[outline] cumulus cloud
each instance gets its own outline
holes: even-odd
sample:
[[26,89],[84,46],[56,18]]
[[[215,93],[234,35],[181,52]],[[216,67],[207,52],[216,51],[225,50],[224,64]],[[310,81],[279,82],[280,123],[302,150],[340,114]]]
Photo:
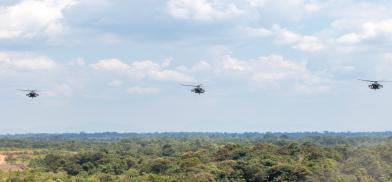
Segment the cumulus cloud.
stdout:
[[66,26],[62,23],[63,15],[63,10],[76,4],[76,0],[24,0],[19,3],[7,6],[0,6],[0,22],[2,22],[0,25],[0,39],[25,38],[33,38],[39,36],[51,36],[56,35],[64,30],[64,26]]
[[274,34],[273,33],[271,30],[264,28],[245,27],[237,27],[236,30],[248,36],[261,37],[268,37]]
[[322,50],[324,49],[324,45],[323,44],[319,38],[315,36],[302,36],[300,41],[296,42],[294,48],[304,51],[311,51],[309,52]]
[[337,42],[345,44],[356,44],[366,40],[380,38],[380,37],[384,37],[388,39],[392,34],[392,19],[386,19],[384,20],[372,21],[368,21],[361,24],[361,26],[358,31],[345,34],[338,38],[337,37]]
[[277,55],[272,55],[265,57],[261,57],[251,63],[254,70],[253,80],[262,82],[265,81],[273,81],[285,79],[301,80],[307,82],[315,76],[311,74],[311,72],[307,69],[306,65],[289,60],[285,59],[281,56]]
[[247,0],[247,2],[248,2],[250,6],[255,7],[264,7],[268,4],[266,3],[269,3],[269,0]]
[[223,70],[231,72],[235,71],[242,72],[246,72],[250,73],[252,80],[260,82],[269,81],[276,81],[284,79],[294,79],[299,77],[306,78],[304,75],[308,75],[309,72],[304,64],[300,64],[289,60],[285,60],[282,56],[276,55],[271,55],[266,57],[262,57],[252,60],[240,60],[233,57],[229,55],[227,55],[222,58],[222,65]]
[[343,35],[339,37],[336,39],[338,43],[347,44],[355,44],[360,42],[361,41],[361,37],[356,33],[349,33],[344,35]]
[[170,66],[172,62],[172,58],[166,58],[162,64],[161,65],[162,68],[165,68],[170,67]]
[[115,81],[110,82],[108,85],[112,87],[119,87],[123,85],[123,82],[118,80],[113,80]]
[[320,6],[315,3],[307,3],[305,4],[304,5],[304,9],[308,11],[313,12],[319,11],[320,7]]
[[211,64],[206,61],[200,61],[198,62],[194,65],[192,66],[191,70],[195,72],[203,72],[211,70],[213,68]]
[[292,44],[301,41],[301,38],[302,36],[287,29],[275,24],[272,28],[273,31],[276,35],[276,40],[278,43],[287,44]]
[[130,67],[130,66],[124,63],[117,59],[103,59],[105,60],[101,60],[96,63],[91,65],[94,69],[98,70],[115,71],[125,71],[131,68]]
[[160,92],[160,89],[151,87],[147,87],[133,86],[135,87],[131,87],[127,89],[127,93],[132,94],[156,94]]
[[[289,20],[290,21],[299,21],[303,19],[308,18],[307,15],[315,13],[320,11],[321,7],[321,1],[305,0],[289,0],[291,1],[283,0],[247,0],[247,11],[251,11],[256,9],[258,11],[264,12],[268,12],[268,19],[275,19],[273,18],[281,19],[285,21]],[[266,18],[265,16],[261,18]]]
[[245,3],[240,1],[232,0],[169,0],[167,3],[167,9],[169,14],[175,18],[207,21],[214,20],[220,20],[227,19],[239,16],[245,14],[250,11],[257,11],[260,9],[267,9],[279,14],[284,15],[290,18],[298,18],[298,16],[303,16],[304,12],[316,12],[320,10],[320,6],[314,2],[310,2],[305,0],[293,0],[289,1],[279,0],[247,0]]
[[238,72],[250,70],[251,66],[245,61],[238,60],[228,55],[225,55],[222,60],[223,70],[230,71],[240,71]]
[[167,59],[161,64],[155,63],[149,60],[139,61],[133,62],[130,64],[124,64],[121,60],[115,59],[104,59],[106,60],[101,60],[96,63],[91,65],[92,68],[96,70],[114,71],[120,71],[129,75],[133,78],[138,79],[143,79],[147,78],[155,80],[161,80],[188,81],[192,81],[193,79],[192,77],[178,70],[170,69],[169,68],[171,60]]
[[203,60],[200,61],[189,67],[185,66],[179,66],[175,69],[184,73],[188,73],[201,74],[208,73],[212,71],[214,71],[215,68],[214,65],[213,65],[207,61]]
[[[273,83],[272,84],[283,81],[291,81],[294,85],[295,83],[294,87],[297,91],[297,88],[309,88],[309,91],[327,91],[329,87],[327,79],[323,79],[318,73],[313,72],[307,68],[305,64],[295,62],[291,60],[285,59],[279,55],[272,55],[255,59],[249,60],[240,60],[233,57],[229,55],[222,57],[222,70],[229,74],[236,72],[240,72],[247,76],[249,80],[253,81],[262,85]],[[317,88],[316,90],[312,90],[312,88]]]
[[275,43],[280,44],[292,45],[293,47],[294,48],[299,50],[304,51],[310,52],[323,50],[325,46],[321,39],[319,37],[310,35],[302,35],[291,31],[287,29],[275,24],[276,25],[273,25],[271,29],[264,28],[242,27],[236,29],[245,34],[249,36],[262,37],[271,37],[271,36],[275,38]]
[[305,35],[301,35],[293,32],[285,28],[283,28],[278,25],[273,25],[272,29],[276,36],[276,41],[277,43],[294,45],[294,48],[304,51],[309,51],[309,52],[322,50],[324,48],[324,44],[322,42],[319,38],[315,36]]
[[206,21],[211,20],[219,20],[234,17],[240,14],[241,10],[234,4],[225,1],[215,0],[168,0],[167,5],[168,11],[170,15],[176,18],[185,19],[202,20]]
[[19,54],[1,53],[0,51],[0,68],[8,70],[28,70],[32,71],[47,70],[53,69],[56,65],[54,61],[47,57],[38,55],[24,54]]
[[143,60],[145,61],[141,61],[135,62],[130,65],[131,67],[131,74],[142,79],[147,77],[152,79],[159,80],[166,80],[185,81],[191,81],[193,80],[191,76],[189,76],[186,74],[176,70],[166,69],[167,66],[165,62],[161,65],[153,62],[149,60]]

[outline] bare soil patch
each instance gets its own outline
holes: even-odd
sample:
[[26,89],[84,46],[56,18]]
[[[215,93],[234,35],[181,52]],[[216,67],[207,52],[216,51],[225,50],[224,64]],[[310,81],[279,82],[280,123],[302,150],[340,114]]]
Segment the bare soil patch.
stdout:
[[27,167],[23,164],[8,164],[5,159],[7,158],[7,155],[1,154],[0,155],[0,170],[4,172],[9,172],[22,171]]

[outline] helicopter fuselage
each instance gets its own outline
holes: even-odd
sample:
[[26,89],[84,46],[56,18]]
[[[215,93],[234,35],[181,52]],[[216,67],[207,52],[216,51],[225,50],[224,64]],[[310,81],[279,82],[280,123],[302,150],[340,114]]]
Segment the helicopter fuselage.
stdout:
[[205,90],[203,88],[199,87],[196,87],[192,89],[191,92],[195,93],[201,95],[199,94],[205,93]]
[[370,89],[377,90],[383,88],[383,85],[380,84],[376,82],[374,83],[373,83],[368,86]]
[[39,94],[35,92],[31,92],[27,94],[26,95],[26,96],[31,98],[35,98],[39,96]]

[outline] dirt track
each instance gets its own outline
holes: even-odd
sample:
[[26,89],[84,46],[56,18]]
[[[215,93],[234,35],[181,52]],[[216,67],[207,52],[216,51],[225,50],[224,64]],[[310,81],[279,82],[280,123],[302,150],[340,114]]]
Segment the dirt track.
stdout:
[[6,164],[5,158],[6,160],[6,155],[0,154],[0,165],[5,164]]

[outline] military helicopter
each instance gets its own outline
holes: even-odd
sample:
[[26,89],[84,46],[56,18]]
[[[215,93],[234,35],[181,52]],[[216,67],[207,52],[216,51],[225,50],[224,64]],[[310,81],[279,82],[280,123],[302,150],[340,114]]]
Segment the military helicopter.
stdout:
[[391,82],[389,81],[379,81],[367,80],[359,79],[358,80],[372,83],[371,84],[367,86],[371,89],[376,90],[383,88],[383,85],[380,84],[380,82]]
[[196,85],[192,85],[180,84],[183,86],[195,87],[190,91],[196,94],[200,94],[199,95],[203,93],[205,93],[205,89],[201,88],[204,86],[202,84]]
[[18,89],[19,91],[28,92],[26,95],[28,97],[32,98],[32,99],[37,97],[40,95],[36,92],[39,92],[39,90],[24,90]]

